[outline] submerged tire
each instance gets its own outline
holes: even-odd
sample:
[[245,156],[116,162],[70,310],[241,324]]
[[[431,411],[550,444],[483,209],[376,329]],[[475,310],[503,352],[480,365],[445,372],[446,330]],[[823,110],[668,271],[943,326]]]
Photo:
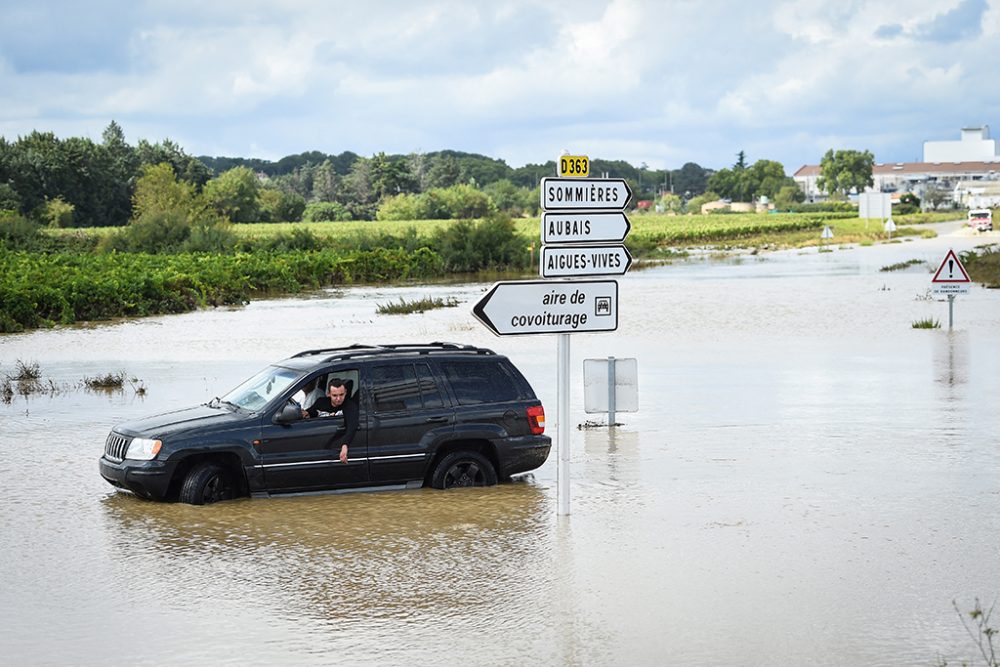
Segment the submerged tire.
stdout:
[[184,481],[179,494],[179,501],[194,505],[204,505],[234,498],[236,494],[236,487],[231,475],[222,467],[216,464],[208,463],[203,463],[196,466],[189,471]]
[[492,464],[482,455],[472,451],[455,451],[442,458],[435,468],[431,480],[431,485],[437,489],[448,489],[452,488],[492,486],[497,484],[497,474]]

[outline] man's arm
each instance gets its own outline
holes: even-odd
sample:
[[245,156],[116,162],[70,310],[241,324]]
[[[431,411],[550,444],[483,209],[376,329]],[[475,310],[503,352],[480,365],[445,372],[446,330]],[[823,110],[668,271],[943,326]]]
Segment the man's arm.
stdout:
[[340,461],[346,464],[348,460],[348,450],[349,446],[352,442],[358,427],[359,417],[359,408],[358,403],[354,400],[349,400],[344,403],[343,408],[345,423],[345,431],[341,441],[341,446],[339,456]]

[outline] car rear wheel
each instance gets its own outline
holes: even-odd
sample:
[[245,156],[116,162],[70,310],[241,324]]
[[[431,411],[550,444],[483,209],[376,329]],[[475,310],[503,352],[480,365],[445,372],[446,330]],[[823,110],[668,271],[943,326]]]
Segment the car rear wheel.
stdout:
[[472,451],[457,451],[449,454],[442,458],[434,470],[431,481],[433,487],[439,489],[446,489],[464,487],[491,486],[497,484],[497,474],[493,466],[484,456]]
[[235,485],[230,475],[221,466],[210,463],[202,463],[191,469],[185,479],[180,491],[179,500],[187,504],[198,505],[211,504],[223,500],[235,498]]

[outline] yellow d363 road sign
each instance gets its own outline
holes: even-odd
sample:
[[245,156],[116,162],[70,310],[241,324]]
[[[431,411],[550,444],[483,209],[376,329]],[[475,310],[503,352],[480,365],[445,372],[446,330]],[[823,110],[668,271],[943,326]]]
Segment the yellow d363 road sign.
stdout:
[[586,156],[576,156],[564,155],[559,158],[559,177],[587,177],[589,174],[589,158]]

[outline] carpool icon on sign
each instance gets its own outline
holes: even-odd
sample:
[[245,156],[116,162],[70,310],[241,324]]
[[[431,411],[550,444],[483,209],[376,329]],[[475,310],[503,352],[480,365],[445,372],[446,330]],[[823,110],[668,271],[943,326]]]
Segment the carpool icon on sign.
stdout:
[[612,309],[612,298],[605,296],[595,298],[595,316],[610,316]]

